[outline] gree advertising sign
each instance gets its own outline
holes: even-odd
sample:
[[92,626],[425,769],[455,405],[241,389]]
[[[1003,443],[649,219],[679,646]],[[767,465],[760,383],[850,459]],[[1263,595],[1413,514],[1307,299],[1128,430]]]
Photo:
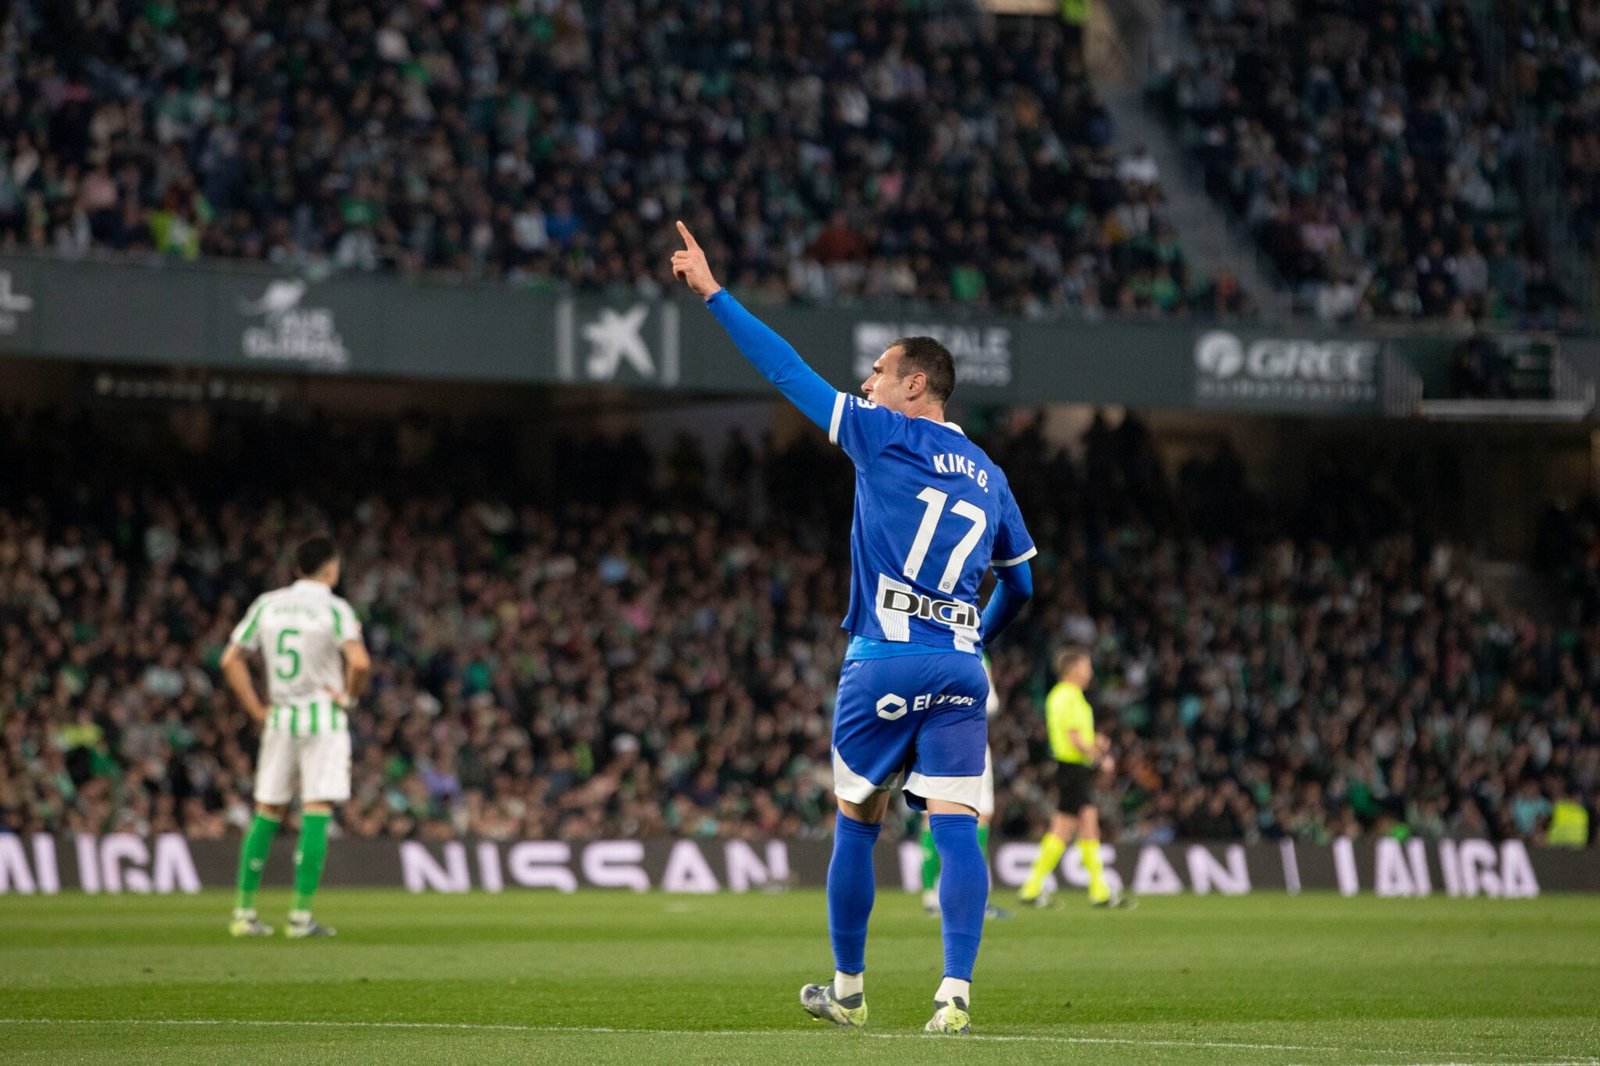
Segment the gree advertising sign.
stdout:
[[1194,344],[1195,398],[1200,407],[1258,408],[1263,410],[1337,412],[1379,409],[1380,344],[1375,340],[1244,335],[1234,331],[1219,329],[1200,333]]

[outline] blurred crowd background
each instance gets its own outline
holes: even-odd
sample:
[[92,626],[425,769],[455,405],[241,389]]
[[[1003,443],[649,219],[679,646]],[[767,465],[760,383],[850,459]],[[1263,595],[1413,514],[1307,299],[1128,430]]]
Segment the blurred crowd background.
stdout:
[[[1556,329],[1578,325],[1582,314],[1551,268],[1550,246],[1580,242],[1588,254],[1595,249],[1600,142],[1594,122],[1600,94],[1600,9],[1593,1],[1501,4],[1484,34],[1476,29],[1467,0],[1341,0],[1310,3],[1179,0],[1195,46],[1187,55],[1165,56],[1147,91],[1195,155],[1207,192],[1247,226],[1302,311],[1328,321],[1443,319],[1466,326],[1477,320]],[[1542,182],[1530,169],[1554,164],[1571,207],[1569,233],[1542,233],[1530,200]],[[1510,47],[1510,72],[1495,78],[1485,60]]]
[[836,4],[818,0],[577,3],[573,0],[385,0],[18,0],[1,15],[0,125],[0,243],[73,255],[105,251],[188,260],[206,257],[263,260],[285,267],[502,280],[527,287],[660,293],[673,218],[687,218],[730,284],[761,300],[909,300],[1028,312],[1244,315],[1252,304],[1228,271],[1208,278],[1190,264],[1165,216],[1159,173],[1146,153],[1115,144],[1112,118],[1089,82],[1078,37],[1058,19],[993,20],[968,3]]
[[[1475,327],[1581,329],[1600,227],[1600,0],[1177,0],[1163,8],[1171,51],[1136,57],[1089,3],[1063,4],[1059,17],[997,18],[971,0],[839,4],[810,0],[18,0],[0,7],[0,251],[264,264],[313,280],[338,272],[652,298],[666,291],[671,218],[687,218],[726,280],[755,306],[797,301],[1046,315],[1253,318],[1260,294],[1187,253],[1168,192],[1193,180],[1246,234],[1294,313],[1331,322],[1433,322],[1461,328],[1455,394],[1509,396]],[[222,641],[253,595],[286,581],[293,542],[328,530],[345,548],[344,593],[361,613],[378,671],[354,716],[356,794],[339,816],[347,835],[431,838],[827,833],[831,814],[827,721],[843,639],[848,467],[819,441],[552,435],[532,456],[517,429],[491,419],[219,418],[201,446],[172,422],[48,408],[0,416],[0,829],[230,833],[246,822],[255,730],[216,684]],[[1259,496],[1229,449],[1171,467],[1136,416],[1100,419],[1065,446],[1024,415],[987,419],[978,437],[1008,472],[1040,545],[1037,599],[992,655],[1003,709],[992,724],[1004,835],[1038,831],[1051,794],[1041,709],[1049,651],[1070,640],[1092,647],[1099,678],[1091,695],[1116,755],[1098,782],[1113,835],[1128,840],[1479,834],[1542,840],[1554,811],[1595,810],[1600,763],[1600,507],[1574,496],[1538,519],[1537,561],[1562,589],[1559,608],[1536,619],[1484,591],[1464,550],[1419,516],[1420,501],[1452,492],[1396,459],[1326,455],[1296,496]],[[1089,44],[1134,72],[1195,174],[1170,174],[1118,128]]]
[[[306,433],[269,420],[231,423],[197,454],[152,423],[139,435],[41,414],[0,422],[0,826],[13,830],[173,832],[222,837],[247,823],[256,729],[219,685],[216,663],[230,630],[255,594],[289,580],[289,550],[301,536],[328,529],[344,547],[343,593],[359,611],[377,669],[371,691],[353,714],[355,795],[338,815],[345,834],[436,839],[467,833],[499,839],[827,833],[832,815],[828,728],[849,577],[839,562],[852,483],[848,463],[818,437],[779,446],[734,434],[710,453],[688,436],[663,449],[627,435],[554,445],[552,489],[521,493],[506,469],[514,445],[491,425],[411,417],[386,426],[321,419]],[[1029,835],[1049,816],[1053,781],[1042,712],[1050,650],[1070,641],[1092,647],[1098,676],[1090,695],[1116,758],[1098,782],[1112,833],[1121,840],[1327,838],[1381,833],[1541,838],[1557,803],[1593,808],[1600,780],[1600,540],[1594,503],[1546,515],[1540,545],[1571,591],[1567,624],[1542,626],[1485,598],[1454,545],[1423,539],[1403,490],[1375,493],[1371,471],[1327,462],[1301,505],[1254,496],[1226,446],[1168,478],[1139,419],[1096,420],[1070,448],[1048,444],[1036,420],[1000,421],[977,438],[1007,471],[1039,545],[1036,599],[991,653],[1003,709],[991,722],[1002,834]]]

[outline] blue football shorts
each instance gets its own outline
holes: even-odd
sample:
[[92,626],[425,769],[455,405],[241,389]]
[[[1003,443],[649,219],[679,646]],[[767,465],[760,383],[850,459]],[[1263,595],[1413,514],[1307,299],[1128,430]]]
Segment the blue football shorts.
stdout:
[[842,669],[833,724],[834,791],[838,798],[860,804],[877,792],[903,786],[909,806],[921,811],[932,798],[980,808],[986,762],[988,681],[979,655],[952,652],[847,661]]

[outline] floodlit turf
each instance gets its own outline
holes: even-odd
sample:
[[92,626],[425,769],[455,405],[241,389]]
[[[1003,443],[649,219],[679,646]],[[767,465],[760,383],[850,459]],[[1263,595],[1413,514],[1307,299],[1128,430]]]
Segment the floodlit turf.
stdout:
[[[317,915],[341,930],[333,941],[234,941],[225,934],[228,897],[0,897],[0,1063],[325,1063],[701,1063],[966,1062],[1331,1064],[1590,1062],[1600,1051],[1600,898],[1549,897],[1533,901],[1384,900],[1316,895],[1147,899],[1135,913],[1097,913],[1080,904],[988,925],[975,990],[973,1039],[925,1037],[920,1033],[941,970],[937,923],[923,916],[913,896],[881,894],[869,946],[869,1030],[843,1033],[808,1020],[797,1006],[798,986],[831,974],[821,893],[703,897],[618,893],[409,896],[398,892],[328,891]],[[287,895],[266,893],[263,917],[280,921]]]

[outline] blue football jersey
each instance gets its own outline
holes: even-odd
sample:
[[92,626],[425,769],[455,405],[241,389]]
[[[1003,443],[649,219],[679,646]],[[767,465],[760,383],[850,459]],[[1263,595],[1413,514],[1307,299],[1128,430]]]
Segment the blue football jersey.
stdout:
[[1002,470],[954,424],[910,418],[841,391],[835,402],[829,429],[829,440],[841,446],[856,467],[856,489],[851,539],[852,578],[849,611],[842,627],[858,637],[969,652],[980,649],[978,593],[983,574],[991,567],[1017,566],[1037,553]]

